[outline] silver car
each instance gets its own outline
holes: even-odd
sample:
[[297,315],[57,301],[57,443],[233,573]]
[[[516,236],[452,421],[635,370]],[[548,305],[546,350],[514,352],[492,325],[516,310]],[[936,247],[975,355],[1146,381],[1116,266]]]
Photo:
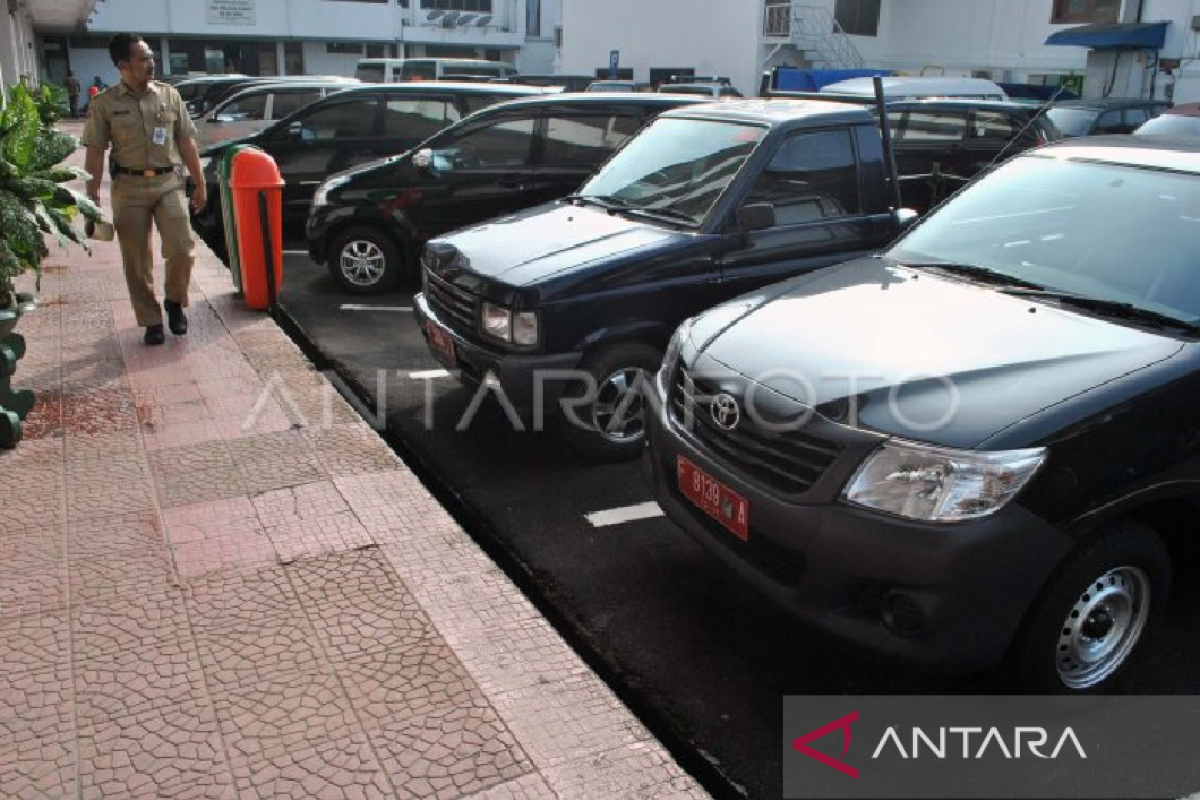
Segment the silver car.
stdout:
[[229,139],[244,137],[256,133],[276,121],[325,96],[360,84],[344,79],[336,81],[320,80],[297,82],[255,84],[237,92],[196,121],[201,147],[207,147]]

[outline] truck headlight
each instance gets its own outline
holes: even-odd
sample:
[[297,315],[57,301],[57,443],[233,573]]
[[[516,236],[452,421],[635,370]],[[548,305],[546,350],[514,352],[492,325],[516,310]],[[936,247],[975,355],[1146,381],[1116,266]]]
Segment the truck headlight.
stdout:
[[482,329],[485,334],[499,340],[521,346],[534,346],[538,343],[539,327],[536,312],[514,312],[503,306],[485,302],[482,308]]
[[1046,452],[1044,448],[1003,451],[975,451],[938,448],[913,443],[890,441],[868,457],[844,490],[843,499],[852,504],[912,519],[936,522],[955,522],[986,517],[1000,510],[1021,491],[1045,460]]

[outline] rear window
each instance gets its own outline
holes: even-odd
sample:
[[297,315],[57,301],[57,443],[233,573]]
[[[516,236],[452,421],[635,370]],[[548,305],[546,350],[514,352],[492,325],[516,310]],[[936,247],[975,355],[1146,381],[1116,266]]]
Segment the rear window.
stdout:
[[356,76],[360,81],[372,83],[383,83],[385,79],[385,66],[382,64],[375,64],[371,65],[360,65],[357,69]]
[[987,111],[979,111],[975,113],[970,138],[977,142],[1007,142],[1015,138],[1021,130],[1022,126],[1020,121],[1002,113]]
[[315,89],[306,91],[276,93],[272,115],[276,119],[280,119],[293,113],[322,97],[320,91]]
[[1059,130],[1066,136],[1084,136],[1089,133],[1099,112],[1095,110],[1064,108],[1051,108],[1046,114]]
[[577,116],[555,116],[548,119],[544,161],[547,166],[595,169],[616,149],[631,137],[640,128],[640,120],[631,116],[583,115]]
[[966,119],[963,113],[928,111],[915,111],[911,112],[903,112],[896,128],[896,140],[908,143],[958,141],[963,139],[966,131]]

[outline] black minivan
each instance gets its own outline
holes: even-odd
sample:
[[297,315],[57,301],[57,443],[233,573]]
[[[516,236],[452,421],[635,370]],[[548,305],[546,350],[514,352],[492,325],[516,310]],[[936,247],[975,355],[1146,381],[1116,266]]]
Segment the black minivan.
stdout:
[[431,238],[456,229],[564,197],[579,187],[609,156],[657,114],[680,106],[704,102],[703,98],[666,95],[553,94],[496,105],[441,132],[412,152],[333,176],[317,190],[306,231],[311,259],[328,264],[331,274],[348,291],[373,294],[393,287],[403,274],[416,275],[421,246]]
[[245,143],[262,149],[275,160],[285,182],[283,193],[283,222],[285,239],[301,239],[315,188],[332,173],[408,150],[438,131],[487,106],[525,96],[541,94],[546,90],[537,87],[432,82],[356,86],[311,104],[254,135],[222,142],[201,151],[209,200],[207,209],[192,221],[198,233],[216,251],[223,252],[222,218],[216,169],[227,147]]
[[857,259],[744,295],[686,321],[675,333],[656,379],[644,466],[662,510],[737,575],[806,622],[873,649],[942,668],[986,668],[1006,660],[1025,688],[1059,693],[1095,692],[1111,686],[1153,618],[1164,609],[1171,576],[1195,550],[1200,489],[1200,158],[1200,147],[1180,141],[1106,137],[1071,140],[1021,154],[967,187],[875,257]]

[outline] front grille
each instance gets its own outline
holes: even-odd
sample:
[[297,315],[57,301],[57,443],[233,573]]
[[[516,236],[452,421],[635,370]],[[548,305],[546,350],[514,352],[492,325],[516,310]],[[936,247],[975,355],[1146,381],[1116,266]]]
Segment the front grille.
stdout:
[[711,398],[721,392],[716,386],[694,376],[680,363],[677,367],[671,394],[671,413],[674,422],[689,431],[717,457],[745,476],[770,488],[789,494],[798,494],[808,491],[834,463],[842,451],[842,445],[821,438],[802,429],[770,430],[752,419],[743,418],[733,431],[723,429],[714,422],[710,413]]
[[479,314],[479,299],[469,293],[438,277],[426,269],[426,296],[432,306],[445,321],[453,323],[456,328],[463,332],[472,332],[476,331]]

